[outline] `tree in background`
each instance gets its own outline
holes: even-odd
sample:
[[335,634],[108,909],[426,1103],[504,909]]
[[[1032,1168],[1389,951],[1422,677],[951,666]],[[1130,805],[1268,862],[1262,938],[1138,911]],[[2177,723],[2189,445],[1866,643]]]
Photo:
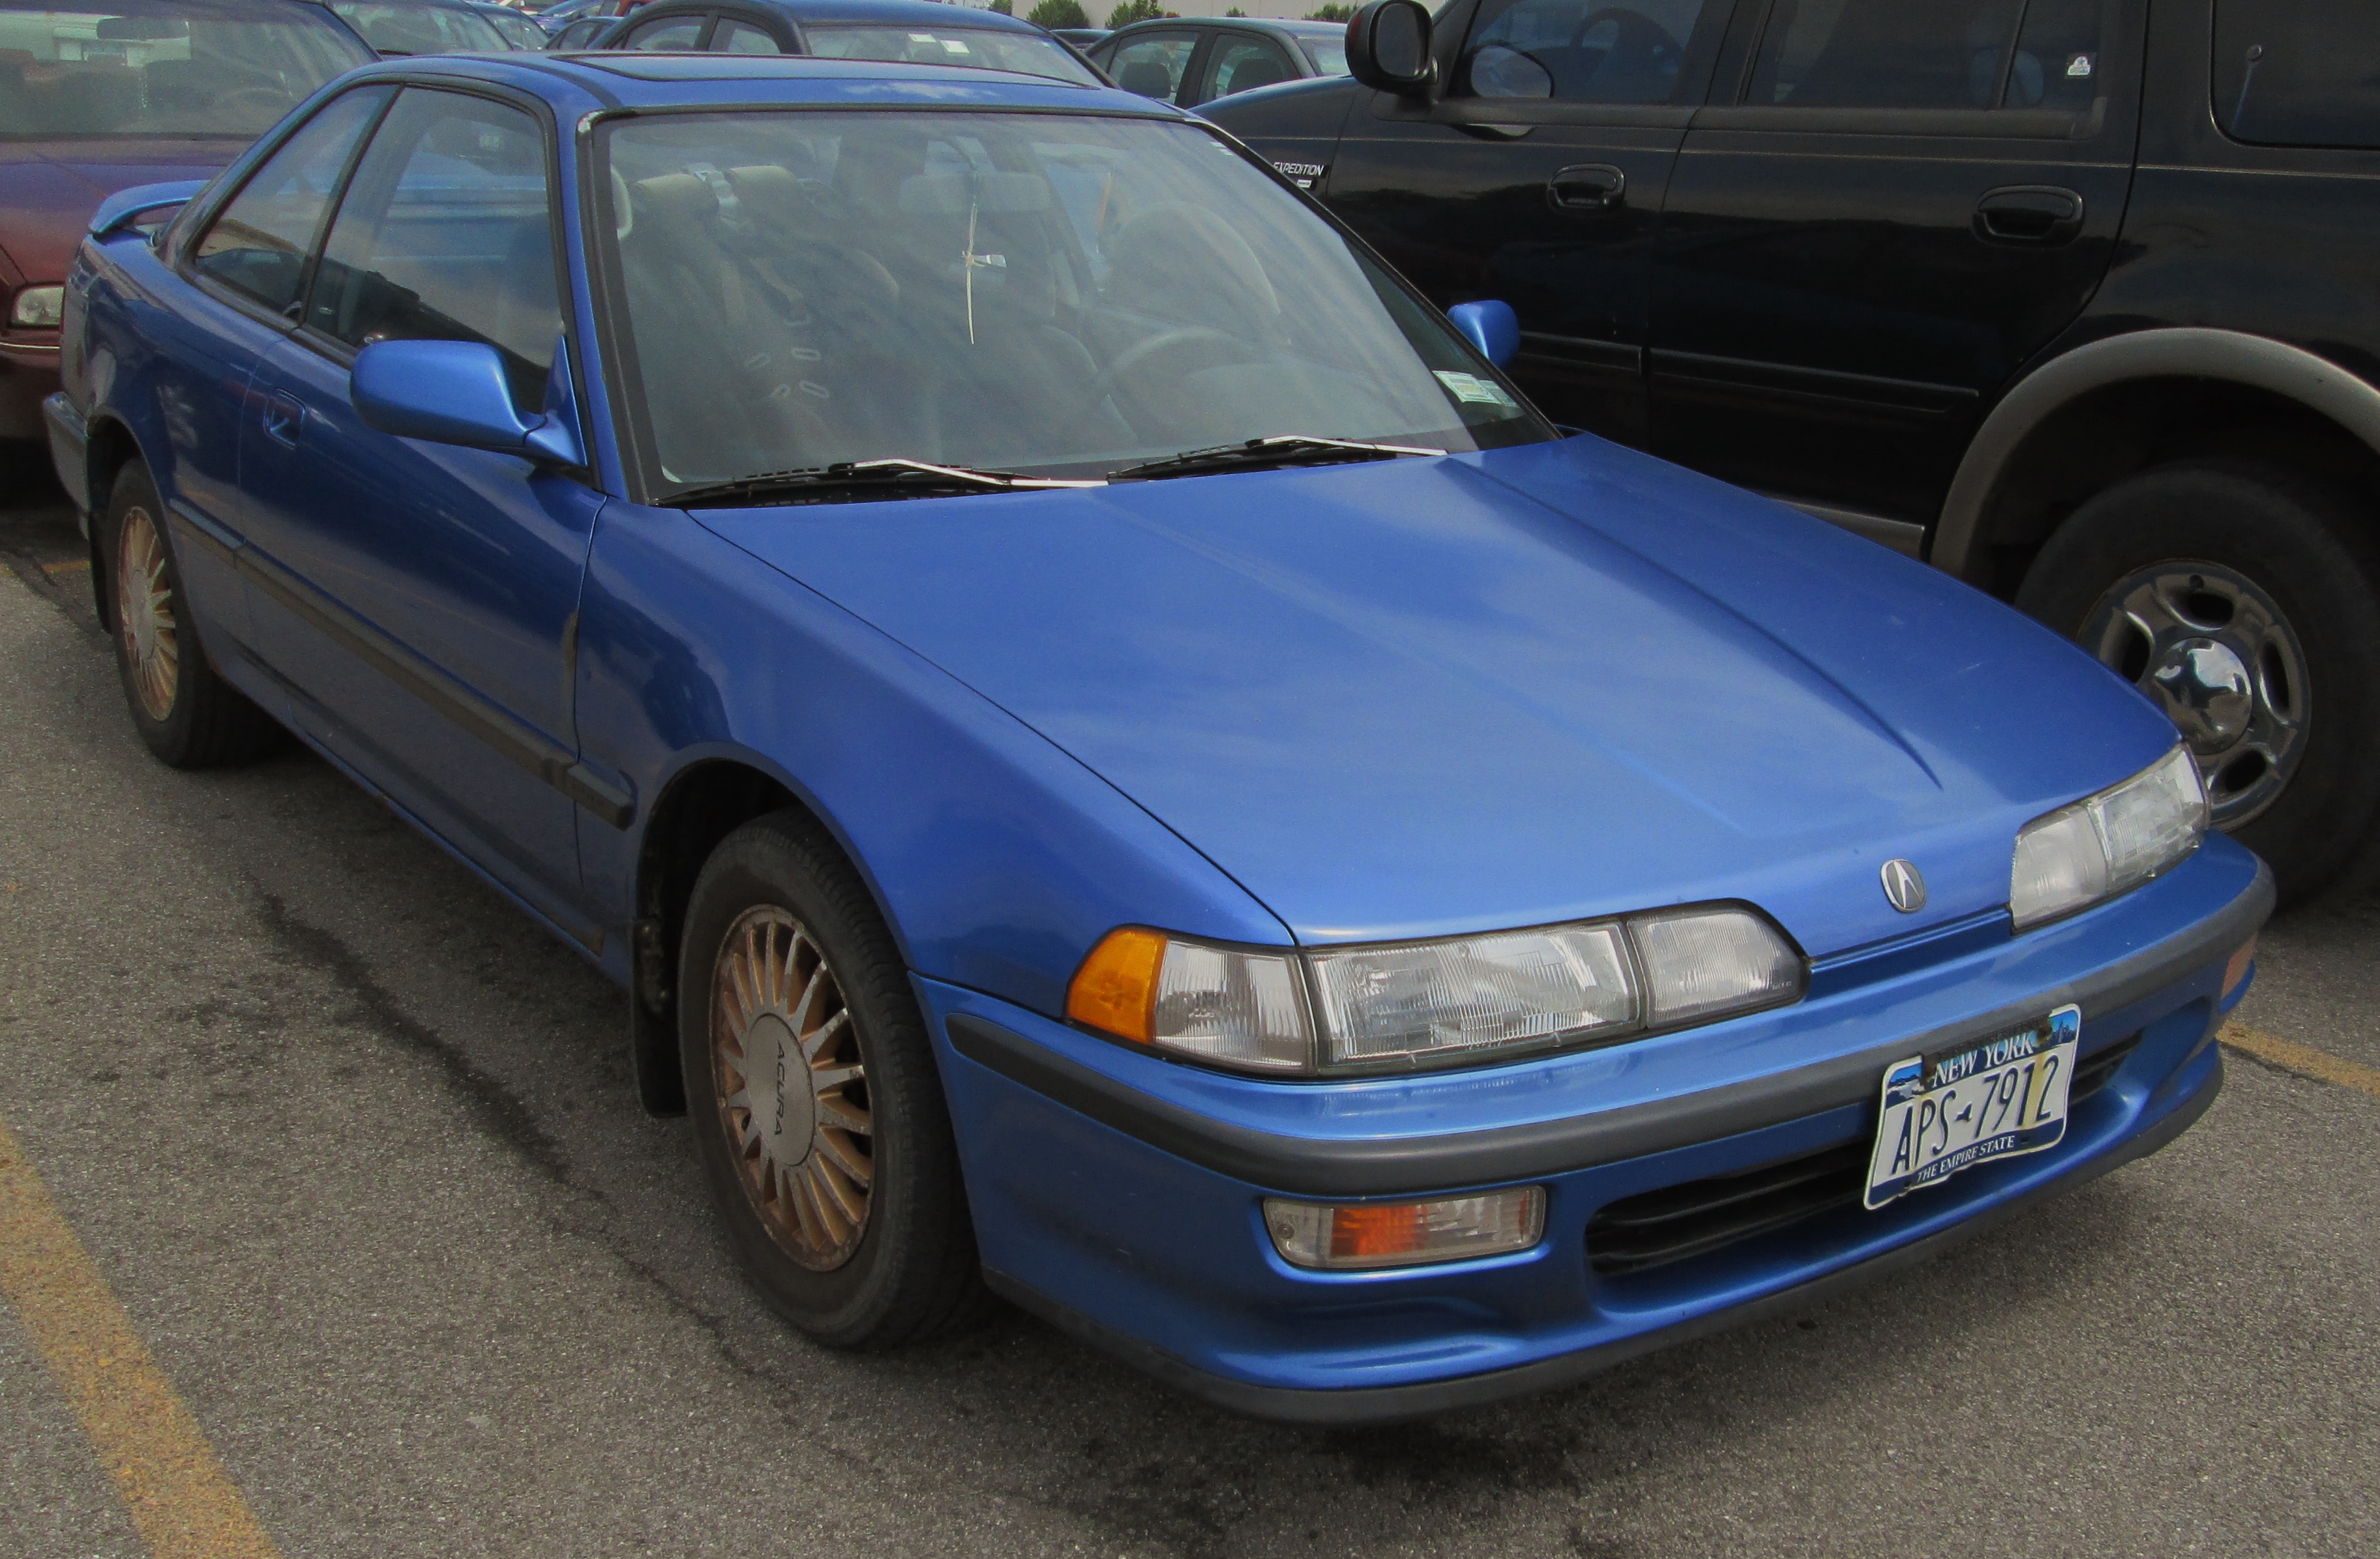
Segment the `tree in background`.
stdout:
[[1308,14],[1305,19],[1330,22],[1346,22],[1353,19],[1356,7],[1351,4],[1330,3],[1322,5],[1316,10]]
[[1235,6],[1227,8],[1223,15],[1228,18],[1237,17],[1245,18],[1248,13]]
[[1014,16],[1014,0],[991,0],[989,8],[995,13]]
[[1027,19],[1042,27],[1051,29],[1078,29],[1090,27],[1089,20],[1078,0],[1041,0],[1028,15]]
[[1158,0],[1122,0],[1110,14],[1106,25],[1111,30],[1139,20],[1159,18],[1174,15],[1162,9]]

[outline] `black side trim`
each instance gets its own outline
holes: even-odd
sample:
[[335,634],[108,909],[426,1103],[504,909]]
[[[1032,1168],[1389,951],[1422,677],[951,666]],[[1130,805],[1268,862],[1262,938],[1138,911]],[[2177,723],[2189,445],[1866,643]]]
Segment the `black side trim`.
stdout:
[[1656,347],[1649,355],[1655,381],[1691,382],[1755,389],[1918,416],[1937,415],[1975,407],[1981,396],[1969,387],[1911,381]]
[[1558,1389],[1653,1351],[1742,1325],[1808,1308],[1934,1257],[2059,1193],[2160,1150],[2196,1122],[2219,1092],[2223,1074],[2219,1065],[2197,1093],[2155,1126],[2101,1157],[2078,1165],[2058,1179],[1950,1228],[1778,1294],[1660,1330],[1509,1370],[1404,1386],[1333,1390],[1263,1387],[1209,1373],[1156,1346],[1074,1310],[1006,1273],[986,1267],[985,1281],[994,1291],[1070,1334],[1180,1389],[1232,1411],[1280,1422],[1316,1426],[1348,1426],[1398,1421]]
[[[1397,1139],[1320,1139],[1288,1136],[1218,1121],[1122,1082],[986,1018],[960,1012],[946,1020],[951,1041],[960,1055],[1106,1125],[1221,1175],[1268,1189],[1314,1197],[1364,1197],[1440,1190],[1550,1175],[1730,1136],[1872,1101],[1884,1068],[1910,1053],[1909,1037],[1786,1074],[1597,1114],[1479,1131]],[[1928,1050],[1989,1037],[2065,1002],[2078,1002],[2088,1015],[2114,1011],[2228,955],[2262,926],[2273,905],[2271,872],[2261,866],[2252,885],[2221,912],[2185,932],[2079,980],[1926,1036]]]
[[1630,378],[1640,377],[1644,370],[1644,347],[1632,344],[1523,331],[1517,360],[1527,365],[1558,371],[1585,372],[1599,376],[1615,374]]
[[296,576],[245,546],[237,549],[241,576],[504,757],[557,789],[615,828],[625,829],[634,818],[634,797],[594,773],[568,750],[480,700],[320,594]]

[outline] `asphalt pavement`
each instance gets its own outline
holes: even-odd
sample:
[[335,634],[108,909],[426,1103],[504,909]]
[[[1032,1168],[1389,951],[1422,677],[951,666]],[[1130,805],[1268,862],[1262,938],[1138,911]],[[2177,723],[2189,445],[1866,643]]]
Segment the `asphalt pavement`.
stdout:
[[[2176,1145],[1850,1298],[1651,1356],[1562,1394],[1383,1431],[1313,1432],[1247,1422],[1183,1397],[1014,1312],[970,1334],[879,1358],[822,1350],[777,1322],[742,1285],[704,1196],[684,1123],[642,1115],[627,1073],[623,998],[449,859],[300,749],[238,771],[177,774],[151,761],[128,725],[70,521],[35,475],[1,471],[0,737],[0,1159],[91,1280],[51,1311],[0,1302],[0,1553],[30,1559],[206,1553],[298,1555],[2370,1555],[2380,1553],[2380,1095],[2231,1054],[2223,1097]],[[2380,904],[2301,911],[2270,930],[2245,1022],[2368,1069],[2380,1066]],[[188,1410],[191,1464],[247,1513],[246,1537],[175,1548],[170,1504],[128,1483],[121,1439],[89,1407],[126,1357]],[[68,1309],[98,1338],[75,1363],[54,1342]]]

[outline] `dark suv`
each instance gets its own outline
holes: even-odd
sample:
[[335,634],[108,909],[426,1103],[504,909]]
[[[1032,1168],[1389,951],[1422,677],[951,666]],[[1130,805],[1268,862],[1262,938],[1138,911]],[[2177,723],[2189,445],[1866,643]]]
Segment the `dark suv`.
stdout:
[[2076,637],[2167,708],[2198,756],[2217,822],[2265,855],[2292,895],[2368,880],[2380,852],[2380,4],[2358,0],[1449,0],[1434,19],[1409,0],[1377,0],[1349,29],[1352,79],[1295,83],[1210,104],[1202,112],[1297,175],[1441,304],[1500,297],[1519,311],[1518,376],[1550,415],[1785,500],[1955,573]]

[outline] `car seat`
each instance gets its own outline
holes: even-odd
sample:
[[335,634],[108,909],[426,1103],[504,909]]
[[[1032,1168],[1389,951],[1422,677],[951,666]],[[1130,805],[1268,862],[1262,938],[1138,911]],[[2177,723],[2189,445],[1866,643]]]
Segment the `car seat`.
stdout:
[[1170,101],[1175,93],[1174,74],[1162,63],[1155,60],[1142,59],[1126,66],[1117,79],[1117,84],[1124,91],[1164,101]]

